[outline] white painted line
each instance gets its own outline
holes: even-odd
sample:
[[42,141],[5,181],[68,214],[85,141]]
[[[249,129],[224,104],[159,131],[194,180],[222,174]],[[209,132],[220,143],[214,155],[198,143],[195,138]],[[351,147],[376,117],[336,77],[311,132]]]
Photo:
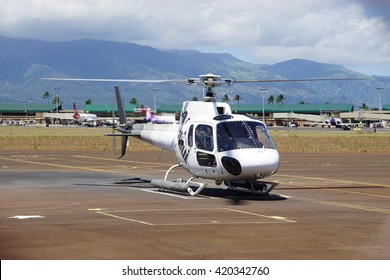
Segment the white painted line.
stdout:
[[159,194],[174,197],[184,199],[200,199],[203,197],[188,196],[187,197],[184,192],[183,194],[184,195],[172,193],[161,191],[145,189],[139,189],[145,192],[153,193],[154,194]]
[[132,222],[143,224],[152,226],[155,224],[153,224],[139,220],[132,219],[126,218],[119,216],[110,214],[103,212],[96,212],[96,213],[108,216],[119,219],[124,220],[126,220]]
[[30,216],[24,215],[16,215],[12,217],[8,217],[6,218],[15,219],[24,219],[39,218],[45,218],[44,216],[38,215],[28,215]]
[[[288,222],[292,223],[296,222],[285,217],[277,216],[270,216],[244,211],[228,208],[191,208],[189,209],[150,209],[120,210],[106,211],[102,212],[100,211],[96,213],[119,219],[151,226],[175,226],[198,225],[212,225],[220,224],[218,225],[230,224],[228,225],[237,224],[267,224],[284,222]],[[111,213],[125,213],[134,212],[132,213],[141,212],[151,212],[149,213],[158,212],[169,211],[173,212],[178,211],[214,211],[219,210],[235,212],[241,214],[254,216],[264,218],[269,220],[267,221],[245,221],[245,219],[242,221],[220,221],[216,220],[193,222],[164,223],[153,223],[135,219],[126,218],[118,215],[110,214]]]

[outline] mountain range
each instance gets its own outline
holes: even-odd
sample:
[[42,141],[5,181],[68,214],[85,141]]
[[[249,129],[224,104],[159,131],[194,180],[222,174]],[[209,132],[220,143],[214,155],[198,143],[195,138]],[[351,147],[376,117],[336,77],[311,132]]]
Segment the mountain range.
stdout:
[[[276,97],[281,94],[285,96],[285,103],[296,104],[300,102],[311,103],[351,103],[359,106],[364,102],[370,107],[378,107],[378,88],[385,88],[382,92],[382,104],[390,103],[390,95],[385,93],[390,89],[390,77],[370,76],[347,69],[340,65],[327,64],[301,59],[293,59],[270,65],[249,63],[238,59],[227,53],[204,53],[194,50],[163,50],[131,43],[90,40],[80,40],[64,42],[50,42],[27,39],[19,39],[0,36],[0,103],[43,103],[48,101],[42,99],[43,92],[49,92],[52,97],[58,96],[66,108],[71,108],[73,101],[82,106],[87,99],[91,99],[93,103],[111,103],[113,99],[113,83],[49,81],[38,79],[44,77],[113,78],[118,79],[184,79],[188,77],[197,77],[202,74],[212,73],[236,80],[265,79],[347,78],[372,78],[366,81],[344,81],[238,84],[228,87],[218,88],[219,100],[227,93],[232,100],[237,93],[242,99],[242,103],[260,104],[262,100],[262,93]],[[142,104],[153,107],[153,93],[157,93],[157,106],[163,104],[177,104],[194,97],[201,98],[203,90],[198,87],[181,84],[133,84],[123,83],[121,86],[125,101],[135,98]]]

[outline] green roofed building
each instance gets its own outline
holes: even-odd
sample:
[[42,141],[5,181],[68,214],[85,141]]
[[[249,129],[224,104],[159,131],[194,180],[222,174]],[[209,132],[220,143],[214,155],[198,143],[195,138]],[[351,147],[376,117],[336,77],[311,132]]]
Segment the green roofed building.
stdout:
[[35,116],[36,114],[37,113],[54,112],[62,110],[61,105],[57,106],[54,104],[31,104],[27,103],[13,104],[6,104],[0,103],[0,112],[1,116],[18,116],[22,115]]
[[[315,114],[337,112],[353,112],[353,104],[264,104],[264,110],[266,114],[273,113],[286,113],[291,112],[303,114]],[[262,104],[240,104],[238,105],[231,105],[232,112],[237,113],[251,113],[255,114],[262,113]]]
[[[287,113],[291,112],[305,114],[319,114],[323,113],[344,112],[353,112],[353,104],[264,104],[264,110],[265,114],[278,113]],[[233,113],[244,114],[262,114],[263,108],[262,104],[231,104],[231,109]],[[158,108],[157,112],[171,113],[175,113],[181,111],[181,105],[176,104],[172,105],[163,105]]]
[[[101,117],[112,117],[112,111],[114,106],[114,112],[118,112],[117,104],[115,102],[115,106],[112,105],[114,104],[88,104],[84,105],[84,112],[87,113],[95,114]],[[126,103],[125,106],[125,110],[127,114],[132,114],[137,107],[137,105],[136,104]]]
[[390,104],[385,104],[382,106],[382,110],[385,111],[390,111]]

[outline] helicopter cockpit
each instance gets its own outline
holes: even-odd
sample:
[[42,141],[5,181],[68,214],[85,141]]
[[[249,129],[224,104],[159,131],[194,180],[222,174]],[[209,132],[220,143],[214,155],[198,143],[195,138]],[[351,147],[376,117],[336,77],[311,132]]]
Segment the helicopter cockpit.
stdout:
[[256,121],[250,121],[239,120],[235,121],[222,122],[216,125],[217,144],[217,148],[218,152],[222,152],[232,150],[240,149],[261,148],[276,149],[274,144],[264,124]]

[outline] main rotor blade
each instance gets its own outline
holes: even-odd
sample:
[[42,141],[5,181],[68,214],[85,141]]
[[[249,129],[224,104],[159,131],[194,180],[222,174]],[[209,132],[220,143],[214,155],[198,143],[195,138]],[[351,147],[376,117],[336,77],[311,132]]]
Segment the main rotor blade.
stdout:
[[42,80],[63,81],[75,81],[96,82],[115,82],[134,83],[188,83],[187,79],[175,80],[147,80],[127,79],[95,79],[75,78],[59,78],[48,77],[44,78],[39,78]]
[[242,80],[234,81],[234,83],[254,83],[258,82],[262,83],[283,82],[303,82],[322,81],[338,81],[357,80],[370,80],[370,78],[314,78],[310,79],[282,79],[262,80]]

